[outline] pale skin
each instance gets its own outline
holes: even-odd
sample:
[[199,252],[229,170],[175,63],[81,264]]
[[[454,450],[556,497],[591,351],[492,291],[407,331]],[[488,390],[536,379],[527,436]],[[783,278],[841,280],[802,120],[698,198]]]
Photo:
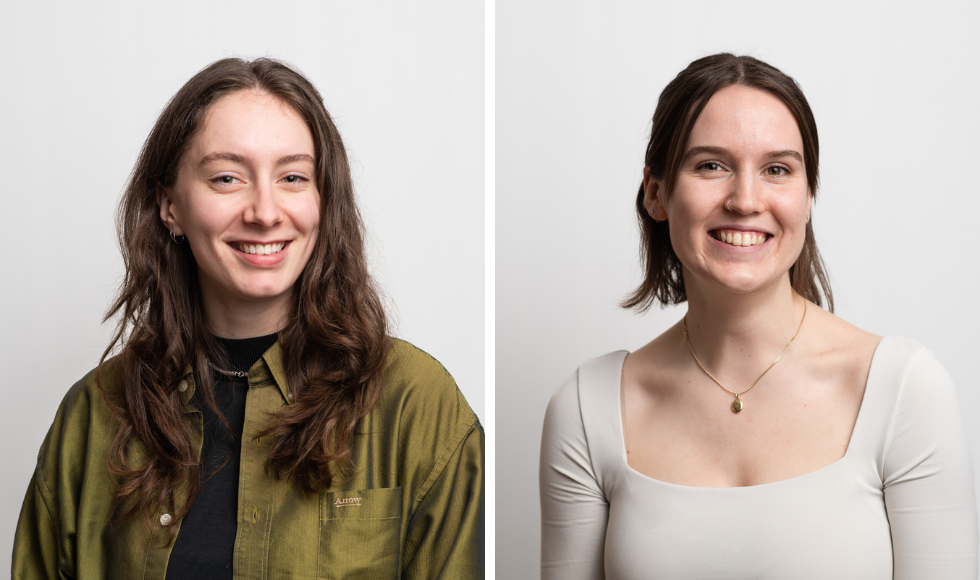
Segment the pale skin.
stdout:
[[176,182],[172,188],[158,187],[157,196],[161,220],[176,236],[185,236],[197,263],[203,305],[210,332],[223,338],[246,338],[272,334],[284,328],[298,277],[313,253],[318,233],[320,195],[316,185],[313,139],[303,118],[288,104],[263,92],[242,91],[220,98],[210,109],[180,162]]
[[[788,271],[802,250],[812,197],[807,185],[801,133],[791,112],[777,97],[760,90],[733,85],[714,94],[695,123],[671,195],[667,195],[663,183],[644,171],[645,206],[657,220],[669,220],[672,246],[680,259],[688,298],[687,322],[691,343],[702,364],[727,388],[738,393],[748,388],[779,354],[800,325],[804,299],[792,290]],[[880,339],[809,302],[801,331],[782,359],[742,398],[744,410],[737,414],[730,410],[734,397],[720,388],[698,367],[685,342],[682,321],[627,357],[623,365],[622,407],[628,464],[636,471],[659,481],[695,487],[731,487],[757,485],[793,478],[822,468],[844,457],[862,401],[873,353]],[[731,232],[756,241],[756,245],[738,246],[718,240]]]

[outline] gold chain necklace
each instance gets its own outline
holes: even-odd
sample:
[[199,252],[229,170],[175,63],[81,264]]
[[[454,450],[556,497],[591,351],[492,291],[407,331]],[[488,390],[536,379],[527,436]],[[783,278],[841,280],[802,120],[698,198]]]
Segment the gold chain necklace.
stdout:
[[806,300],[804,300],[804,310],[799,327],[794,335],[786,345],[781,353],[765,371],[746,389],[740,393],[732,391],[727,388],[706,369],[700,362],[694,351],[689,338],[686,319],[686,314],[684,318],[684,335],[690,351],[696,362],[703,372],[717,384],[721,388],[735,397],[734,401],[731,406],[733,413],[739,413],[743,408],[743,402],[739,397],[753,388],[783,356],[799,333],[806,316],[807,307]]

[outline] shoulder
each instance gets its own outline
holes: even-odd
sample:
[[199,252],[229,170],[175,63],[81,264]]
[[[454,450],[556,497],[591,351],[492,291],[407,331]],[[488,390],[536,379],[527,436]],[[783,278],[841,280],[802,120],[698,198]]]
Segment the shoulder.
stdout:
[[470,424],[477,423],[477,419],[449,372],[432,356],[408,342],[398,339],[393,339],[386,366],[383,393],[378,405],[386,408],[393,407],[402,413],[423,414],[433,421]]
[[[569,378],[565,381],[551,397],[546,414],[546,430],[550,423],[571,419],[581,420],[580,414],[583,407],[588,407],[588,400],[595,398],[608,398],[613,395],[618,399],[621,371],[628,351],[615,351],[583,362]],[[581,402],[584,397],[586,403]]]
[[789,354],[792,360],[804,363],[799,367],[798,376],[802,384],[807,384],[823,396],[823,400],[837,413],[842,422],[852,424],[862,405],[878,348],[883,338],[856,326],[812,303],[808,303],[807,313],[798,337],[794,340]]
[[381,399],[366,418],[381,431],[387,432],[390,444],[395,446],[400,465],[402,485],[416,490],[413,494],[415,506],[445,472],[455,470],[451,465],[466,464],[477,472],[483,461],[484,434],[482,426],[447,370],[431,356],[408,342],[394,339],[389,353]]
[[621,440],[620,392],[620,376],[627,351],[616,351],[584,362],[559,388],[551,398],[546,413],[543,426],[541,457],[541,468],[571,462],[593,473],[594,478],[600,476],[601,466],[617,457],[617,450]]
[[870,364],[882,337],[860,328],[810,302],[799,340],[793,342],[804,346],[808,353],[814,357],[815,370],[825,375],[830,372],[855,376],[862,386]]
[[969,465],[970,461],[954,383],[950,375],[931,350],[911,339],[897,336],[890,336],[883,338],[875,354],[869,379],[867,397],[875,411],[869,415],[869,421],[875,421],[882,429],[883,474],[887,485],[915,471],[913,467],[947,470],[955,466]]
[[587,453],[587,445],[579,396],[578,379],[578,369],[558,388],[550,400],[545,414],[542,431],[541,456],[542,467],[556,462],[557,458],[567,453],[566,449],[571,448],[578,450],[583,455]]
[[482,441],[483,433],[482,426],[448,371],[433,357],[408,342],[394,338],[388,357],[381,399],[370,413],[383,425],[393,429],[406,453],[410,455],[418,450],[439,448],[448,453],[454,452],[466,440],[475,438]]
[[881,386],[892,391],[895,402],[895,414],[897,418],[912,412],[921,419],[932,416],[936,420],[950,419],[947,415],[959,413],[956,398],[956,389],[952,378],[932,350],[912,339],[898,336],[884,337],[874,355],[873,366]]
[[[58,409],[38,453],[36,470],[37,480],[43,495],[54,496],[58,490],[76,488],[88,466],[104,465],[110,433],[114,421],[100,389],[100,383],[110,396],[121,388],[121,366],[117,358],[112,358],[86,374],[69,389]],[[66,488],[62,483],[73,482]]]
[[424,385],[427,390],[450,391],[456,390],[455,381],[443,365],[430,355],[409,342],[399,339],[392,339],[392,344],[388,354],[385,372],[386,376],[386,388],[405,387],[419,387]]
[[560,429],[565,421],[576,420],[580,424],[580,408],[578,392],[578,369],[569,378],[565,380],[552,396],[548,404],[545,416],[544,429],[546,433]]
[[551,398],[544,421],[539,460],[539,481],[543,513],[549,512],[559,506],[562,513],[567,512],[567,504],[574,504],[582,507],[592,499],[599,505],[605,505],[605,488],[620,470],[619,453],[622,444],[619,393],[619,377],[626,351],[618,351],[584,362],[561,386]]
[[89,396],[99,393],[100,385],[111,395],[116,395],[121,392],[123,385],[123,365],[120,356],[115,356],[106,359],[100,366],[96,366],[75,383],[69,391],[69,397],[82,395]]
[[67,439],[63,435],[57,439],[63,444],[78,440],[81,433],[91,431],[108,432],[110,412],[103,395],[102,390],[111,398],[115,398],[121,394],[122,384],[122,366],[117,356],[106,361],[100,366],[90,371],[72,386],[66,394],[57,412],[49,434],[43,446],[48,447],[51,443],[52,433],[70,432],[73,436]]
[[578,413],[580,408],[587,407],[596,399],[607,400],[614,397],[618,402],[620,384],[624,361],[629,353],[621,349],[583,362],[576,370],[558,389],[553,395],[548,406],[547,416],[564,416]]
[[951,377],[932,350],[913,339],[892,335],[882,338],[874,354],[873,363],[876,371],[896,387],[903,391],[912,390],[931,390],[953,388]]

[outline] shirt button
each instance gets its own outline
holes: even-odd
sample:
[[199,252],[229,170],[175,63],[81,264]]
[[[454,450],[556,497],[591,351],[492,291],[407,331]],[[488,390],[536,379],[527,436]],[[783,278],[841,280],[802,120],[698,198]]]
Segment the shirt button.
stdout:
[[168,513],[164,513],[160,518],[160,524],[163,526],[167,526],[171,524],[173,520],[172,516]]
[[188,387],[188,384],[186,380],[182,380],[179,384],[178,387],[178,391],[182,393],[186,391]]

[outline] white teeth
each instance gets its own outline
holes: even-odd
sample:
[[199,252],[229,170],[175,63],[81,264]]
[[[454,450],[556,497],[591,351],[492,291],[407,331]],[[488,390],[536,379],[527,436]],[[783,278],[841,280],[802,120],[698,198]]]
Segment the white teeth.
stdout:
[[716,235],[718,240],[732,245],[745,247],[764,244],[767,239],[767,235],[748,232],[743,233],[739,232],[720,232]]
[[256,245],[252,244],[235,244],[235,247],[240,251],[247,254],[264,255],[274,254],[283,250],[285,243],[268,244],[263,245],[261,244]]

